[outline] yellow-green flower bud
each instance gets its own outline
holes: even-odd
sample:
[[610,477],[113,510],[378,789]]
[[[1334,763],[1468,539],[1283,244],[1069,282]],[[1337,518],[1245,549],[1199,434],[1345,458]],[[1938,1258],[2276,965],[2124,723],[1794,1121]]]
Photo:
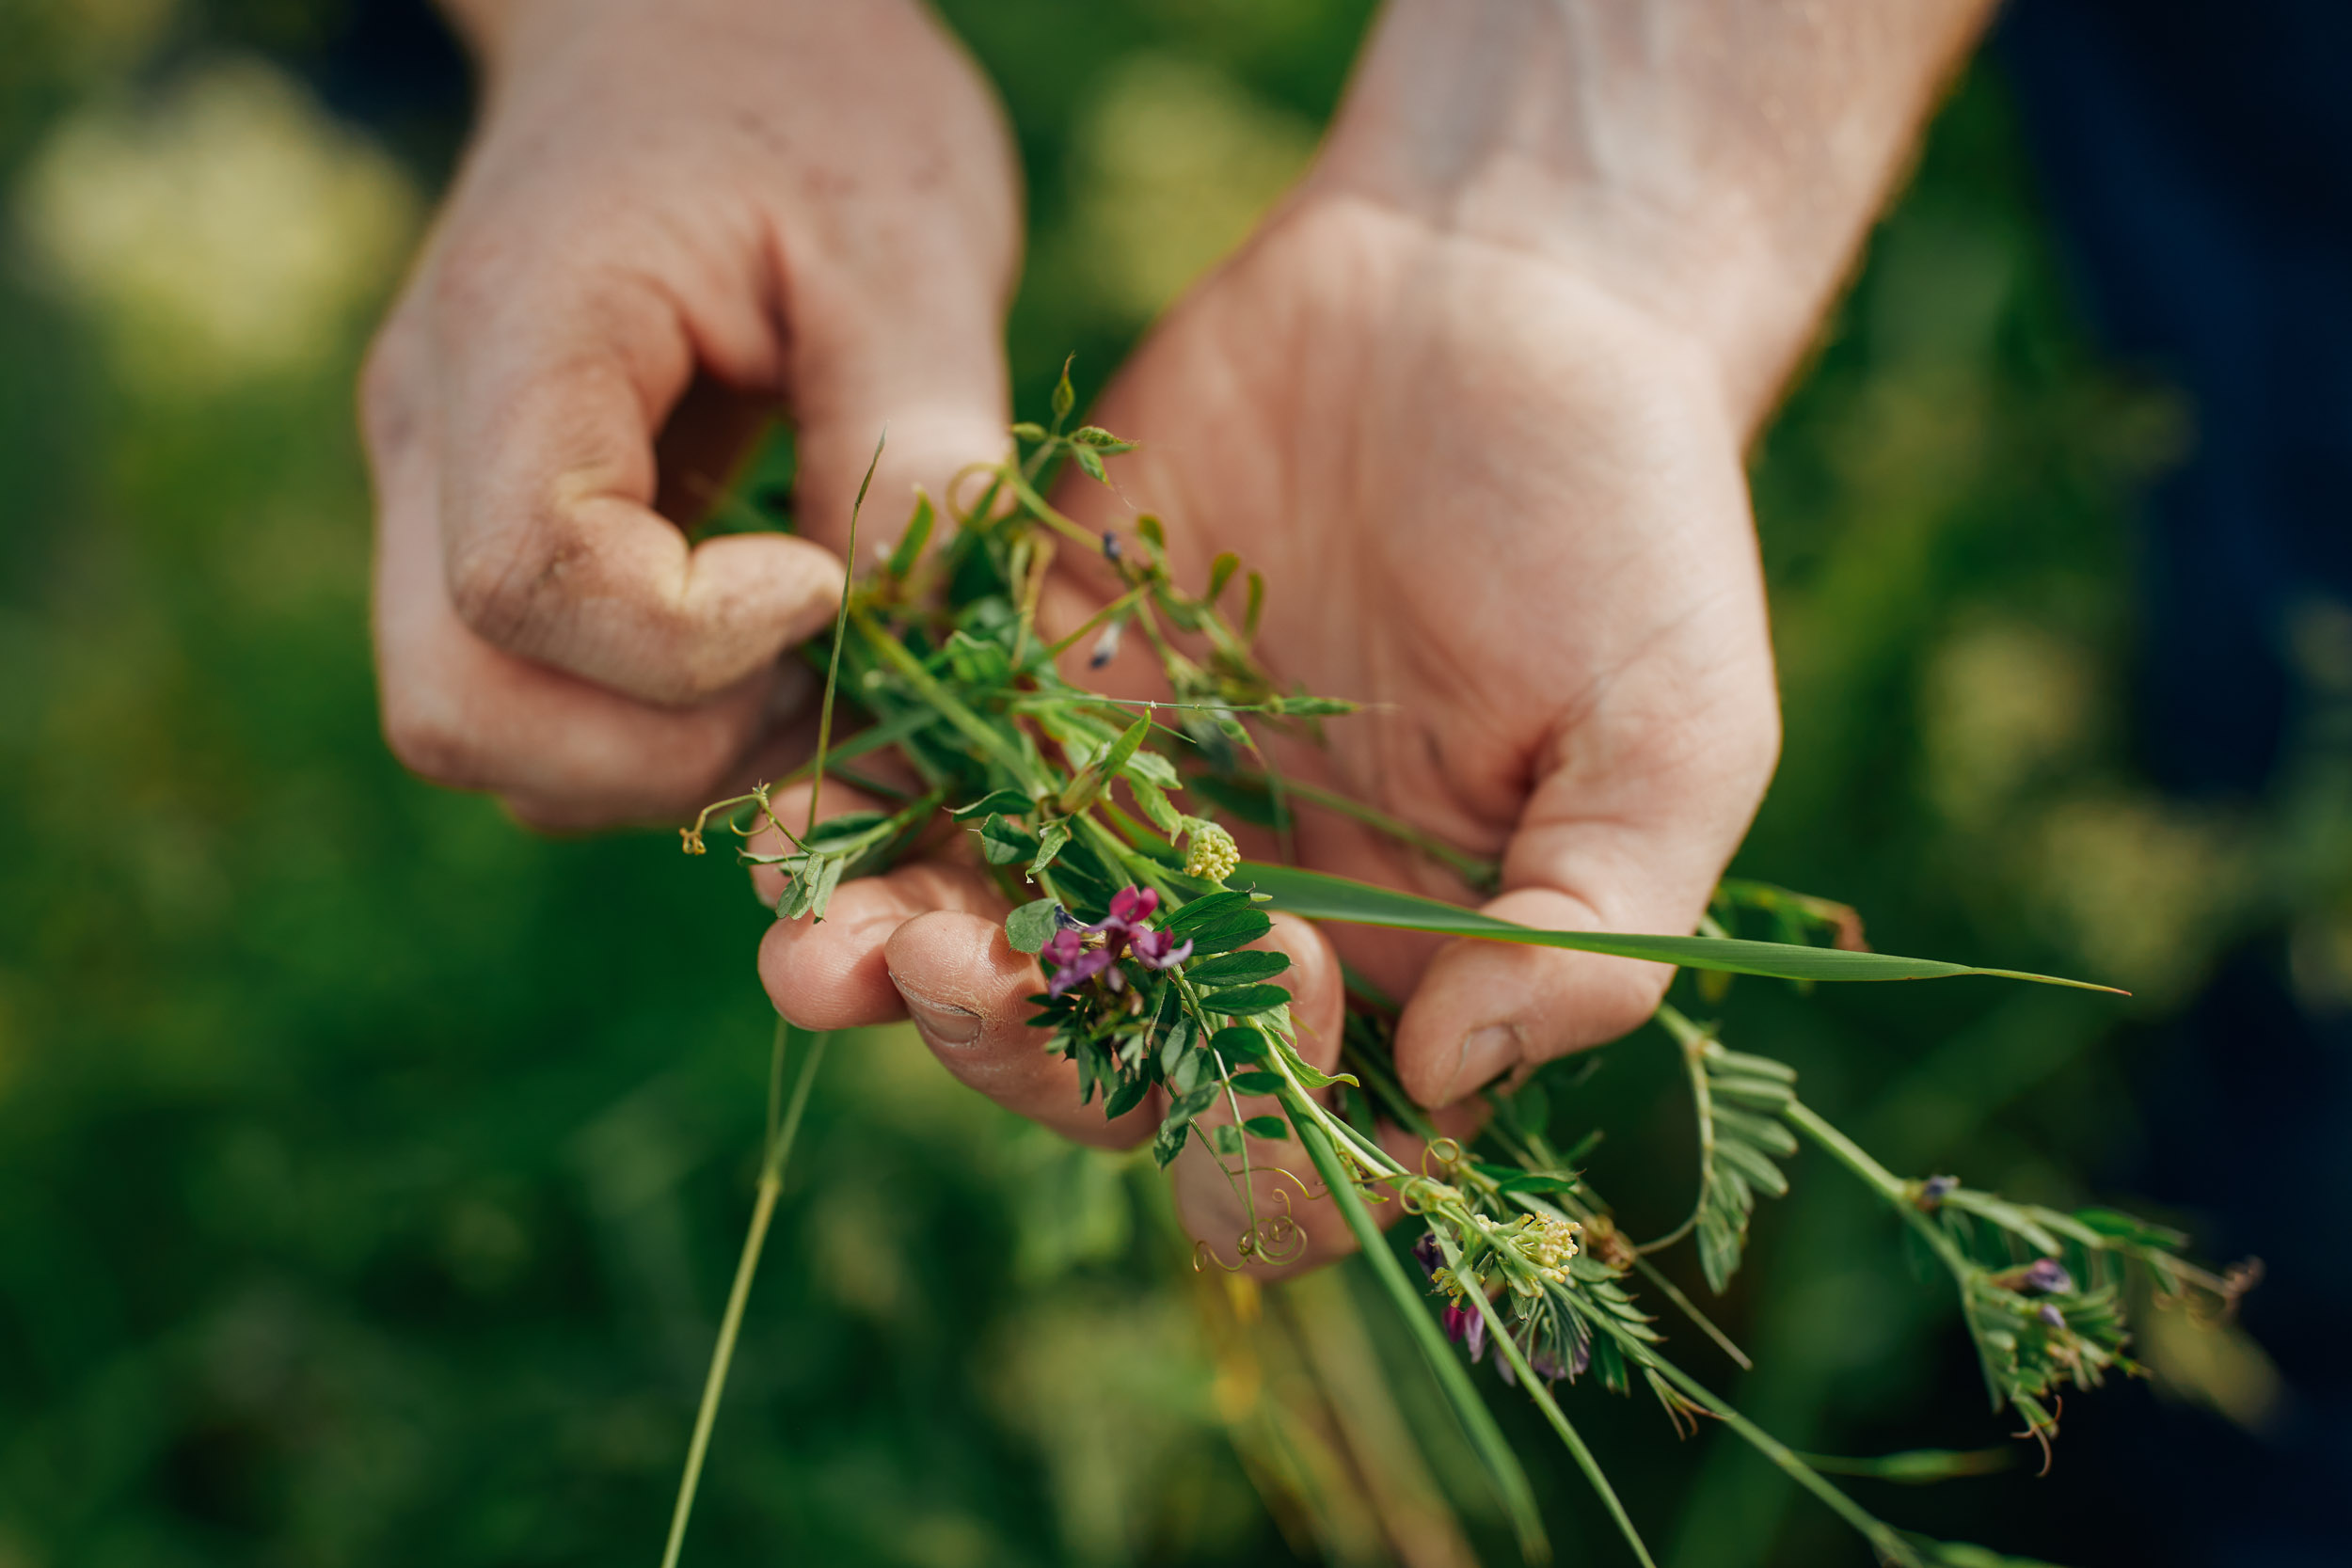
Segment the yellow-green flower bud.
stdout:
[[1192,829],[1184,871],[1187,876],[1221,884],[1237,867],[1240,862],[1238,847],[1229,832],[1213,822],[1196,822]]

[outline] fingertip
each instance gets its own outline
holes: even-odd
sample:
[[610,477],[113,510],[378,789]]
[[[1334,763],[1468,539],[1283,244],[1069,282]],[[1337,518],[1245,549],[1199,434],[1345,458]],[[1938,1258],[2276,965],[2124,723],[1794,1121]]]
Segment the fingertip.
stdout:
[[1654,1010],[1674,973],[1670,966],[1612,957],[1462,939],[1448,944],[1436,956],[1400,1018],[1394,1052],[1400,1082],[1416,1102],[1435,1108],[1453,1105],[1524,1062],[1539,1062],[1612,1040],[1639,1026]]
[[761,980],[777,1010],[797,1026],[816,1030],[859,1027],[897,1021],[906,1015],[883,955],[891,933],[906,919],[907,911],[879,883],[845,882],[834,894],[824,920],[779,920],[762,937],[758,960]]

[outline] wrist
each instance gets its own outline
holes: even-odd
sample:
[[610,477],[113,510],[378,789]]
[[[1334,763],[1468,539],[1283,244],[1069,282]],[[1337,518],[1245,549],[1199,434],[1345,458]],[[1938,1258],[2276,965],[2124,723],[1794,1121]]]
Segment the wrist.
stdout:
[[1717,365],[1731,413],[1744,430],[1761,422],[1806,345],[1906,154],[1913,133],[1987,8],[1984,0],[1916,0],[1893,20],[1864,0],[1801,6],[1771,0],[1651,0],[1633,20],[1597,0],[1391,0],[1360,63],[1313,179],[1320,189],[1384,204],[1446,232],[1526,252],[1564,268],[1692,341]]

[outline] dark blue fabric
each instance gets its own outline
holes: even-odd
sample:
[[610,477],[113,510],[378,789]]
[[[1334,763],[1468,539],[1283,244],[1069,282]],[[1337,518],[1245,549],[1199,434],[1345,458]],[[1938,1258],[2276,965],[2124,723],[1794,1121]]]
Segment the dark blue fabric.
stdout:
[[[2194,409],[2194,451],[2147,497],[2142,539],[2138,745],[2148,769],[2162,785],[2192,798],[2257,797],[2277,778],[2308,700],[2289,641],[2296,617],[2316,601],[2352,607],[2352,0],[2259,0],[2222,7],[2178,0],[2023,0],[1998,39],[2057,230],[2107,346],[2177,384]],[[2296,1004],[2275,937],[2234,954],[2203,997],[2142,1053],[2146,1138],[2118,1184],[2197,1212],[2216,1255],[2261,1254],[2271,1272],[2245,1316],[2294,1386],[2289,1417],[2263,1439],[2137,1392],[2081,1422],[2068,1449],[2074,1562],[2101,1562],[2123,1537],[2135,1563],[2283,1568],[2352,1560],[2352,1019],[2312,1016]]]

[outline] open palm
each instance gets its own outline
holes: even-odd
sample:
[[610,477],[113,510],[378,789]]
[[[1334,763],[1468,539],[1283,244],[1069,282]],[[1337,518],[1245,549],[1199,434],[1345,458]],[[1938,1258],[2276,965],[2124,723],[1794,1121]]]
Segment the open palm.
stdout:
[[[1270,606],[1260,651],[1279,678],[1370,705],[1328,726],[1328,746],[1278,752],[1278,765],[1502,863],[1493,912],[1532,925],[1687,932],[1748,821],[1774,757],[1778,731],[1761,590],[1734,428],[1710,368],[1685,340],[1545,261],[1442,233],[1374,205],[1308,194],[1171,313],[1102,400],[1097,420],[1143,447],[1113,468],[1116,490],[1074,483],[1062,499],[1083,522],[1118,531],[1136,509],[1164,515],[1179,578],[1194,581],[1230,548],[1266,575]],[[809,1026],[836,1027],[910,1011],[952,1071],[1017,1109],[1101,1142],[1147,1132],[1150,1106],[1112,1130],[1078,1106],[1071,1072],[1022,1023],[1038,974],[995,930],[1001,910],[984,879],[947,858],[843,889],[824,925],[779,924],[762,959],[777,1005]],[[1511,1068],[1617,1036],[1647,1015],[1666,976],[1661,967],[1561,952],[1335,928],[1325,934],[1343,957],[1406,1003],[1397,1044],[1405,1086],[1426,1104],[1444,1105]],[[1469,891],[1435,863],[1340,816],[1305,808],[1294,839],[1300,860],[1322,869],[1459,897]],[[1300,1022],[1311,1055],[1337,1053],[1336,964],[1315,932],[1287,926],[1279,938],[1299,961]],[[1222,1182],[1179,1172],[1198,1234],[1221,1229]],[[1061,619],[1102,603],[1102,585],[1075,573],[1057,586]],[[1106,673],[1136,686],[1151,679],[1139,648]]]

